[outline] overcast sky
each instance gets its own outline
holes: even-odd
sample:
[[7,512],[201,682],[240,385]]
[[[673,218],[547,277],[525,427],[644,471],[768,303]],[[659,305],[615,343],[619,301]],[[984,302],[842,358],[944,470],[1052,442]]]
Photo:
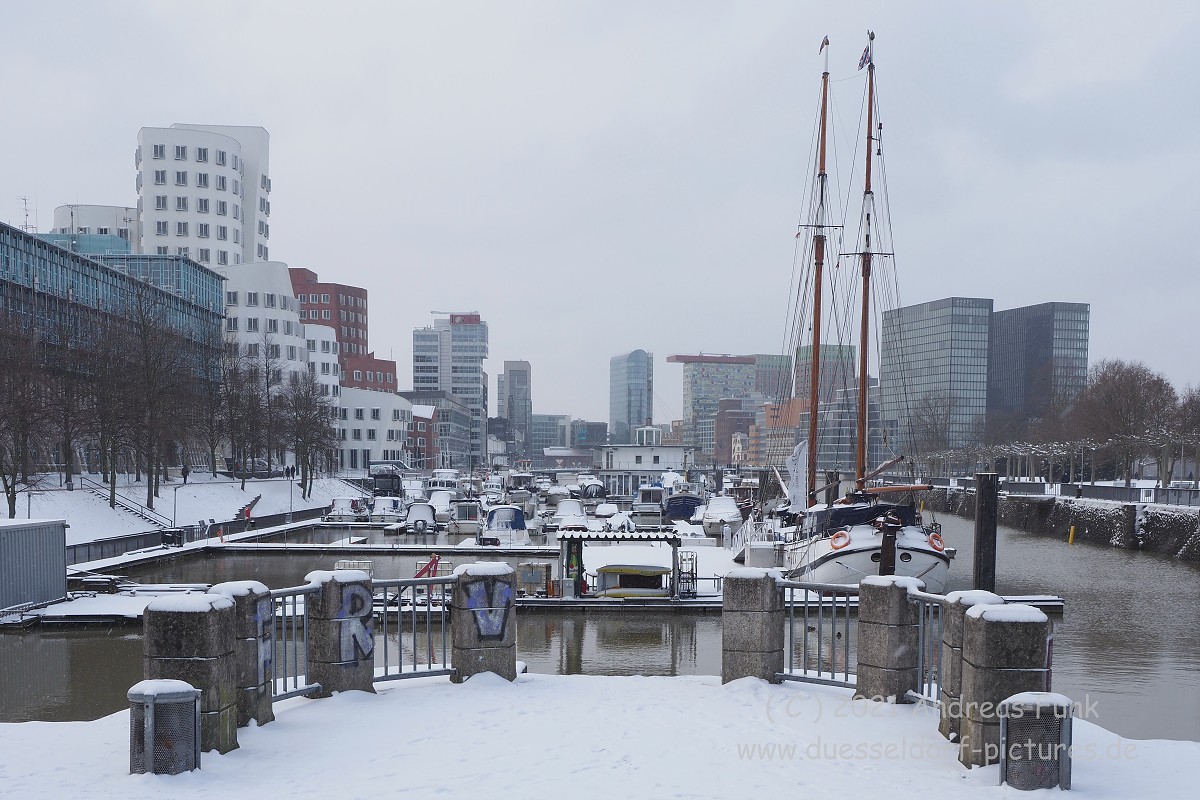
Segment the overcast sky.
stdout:
[[1200,3],[1057,2],[999,3],[598,2],[254,3],[6,2],[0,38],[6,99],[0,134],[0,220],[22,224],[21,194],[35,199],[39,230],[50,229],[54,206],[70,203],[135,204],[133,152],[138,128],[183,122],[264,126],[271,134],[272,257],[371,291],[370,341],[378,356],[396,358],[403,388],[411,386],[411,329],[431,323],[430,311],[478,310],[490,326],[489,392],[505,358],[532,362],[534,411],[608,420],[608,358],[639,346],[656,354],[655,422],[681,417],[680,365],[664,363],[668,353],[780,353],[797,221],[801,213],[820,74],[822,35],[830,36],[835,128],[856,124],[864,74],[855,69],[869,26],[874,32],[900,293],[904,305],[953,295],[995,298],[997,310],[1054,300],[1091,303],[1091,358],[1141,359],[1180,386],[1200,381],[1194,343],[1200,283],[1191,235],[1197,224],[1199,64],[1194,43]]

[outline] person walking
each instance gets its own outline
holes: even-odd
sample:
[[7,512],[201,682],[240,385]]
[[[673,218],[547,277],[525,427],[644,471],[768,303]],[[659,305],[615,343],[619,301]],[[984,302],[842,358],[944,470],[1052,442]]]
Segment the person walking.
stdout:
[[189,467],[185,463],[181,470],[181,476],[185,485],[187,484],[187,480],[190,473]]

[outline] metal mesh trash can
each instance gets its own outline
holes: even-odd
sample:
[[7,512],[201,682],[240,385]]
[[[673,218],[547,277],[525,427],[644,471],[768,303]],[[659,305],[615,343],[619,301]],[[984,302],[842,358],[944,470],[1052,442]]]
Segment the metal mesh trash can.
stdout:
[[1000,731],[999,781],[1022,791],[1058,787],[1064,790],[1070,789],[1071,780],[1072,702],[1061,694],[1045,692],[1028,692],[1010,696],[999,705]]
[[127,695],[130,702],[130,773],[175,774],[200,768],[201,751],[200,728],[201,717],[200,706],[201,691],[180,680],[144,680],[130,688]]

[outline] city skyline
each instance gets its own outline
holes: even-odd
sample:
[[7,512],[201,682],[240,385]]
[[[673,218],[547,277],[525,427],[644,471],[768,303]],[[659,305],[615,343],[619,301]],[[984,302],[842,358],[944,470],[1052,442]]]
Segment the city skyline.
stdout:
[[[1079,5],[1022,3],[980,10],[923,2],[926,13],[888,7],[826,9],[792,4],[668,7],[634,17],[594,4],[472,6],[470,13],[405,5],[367,7],[336,21],[216,1],[210,15],[137,2],[118,6],[30,5],[9,10],[13,29],[55,32],[49,47],[28,36],[10,43],[11,80],[27,98],[50,97],[85,72],[99,86],[137,80],[137,114],[91,90],[40,110],[1,132],[0,219],[21,226],[26,198],[38,230],[49,231],[54,207],[71,204],[134,205],[138,129],[203,119],[270,131],[270,258],[369,290],[375,303],[397,303],[371,322],[377,357],[410,363],[412,329],[430,324],[434,308],[475,308],[492,323],[490,373],[506,360],[527,359],[540,374],[538,408],[585,419],[606,420],[606,358],[641,346],[657,352],[775,353],[785,325],[787,276],[811,133],[809,119],[822,66],[816,45],[830,35],[835,124],[855,127],[858,58],[867,26],[875,30],[896,248],[904,306],[952,295],[993,297],[998,308],[1070,301],[1092,306],[1091,359],[1141,360],[1180,387],[1196,382],[1185,343],[1130,320],[1186,319],[1197,282],[1188,257],[1134,270],[1144,257],[1127,223],[1146,220],[1154,230],[1187,229],[1186,191],[1200,169],[1189,135],[1197,111],[1176,101],[1198,58],[1182,39],[1200,11],[1186,4],[1159,4],[1129,37],[1127,9],[1115,3]],[[653,418],[681,419],[682,373],[659,356]],[[217,76],[213,64],[237,63],[238,81]],[[284,48],[245,48],[245,40],[287,42]],[[222,35],[233,17],[240,35]]]

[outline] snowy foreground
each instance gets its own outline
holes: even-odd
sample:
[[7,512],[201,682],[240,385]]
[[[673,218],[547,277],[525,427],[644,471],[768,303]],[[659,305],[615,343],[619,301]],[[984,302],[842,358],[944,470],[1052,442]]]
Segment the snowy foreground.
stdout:
[[[998,767],[967,770],[957,763],[955,747],[938,736],[933,709],[852,701],[847,690],[744,679],[722,687],[716,677],[610,677],[522,675],[514,685],[487,673],[457,687],[441,677],[377,684],[378,696],[353,691],[323,700],[294,699],[275,704],[276,723],[239,730],[240,749],[226,755],[204,754],[201,771],[174,776],[128,775],[128,712],[121,712],[93,722],[0,724],[0,793],[7,797],[136,798],[285,797],[372,798],[399,796],[428,797],[712,798],[883,797],[893,799],[1039,796],[997,786]],[[1087,721],[1076,720],[1073,796],[1092,798],[1192,798],[1200,771],[1200,742],[1124,740]]]

